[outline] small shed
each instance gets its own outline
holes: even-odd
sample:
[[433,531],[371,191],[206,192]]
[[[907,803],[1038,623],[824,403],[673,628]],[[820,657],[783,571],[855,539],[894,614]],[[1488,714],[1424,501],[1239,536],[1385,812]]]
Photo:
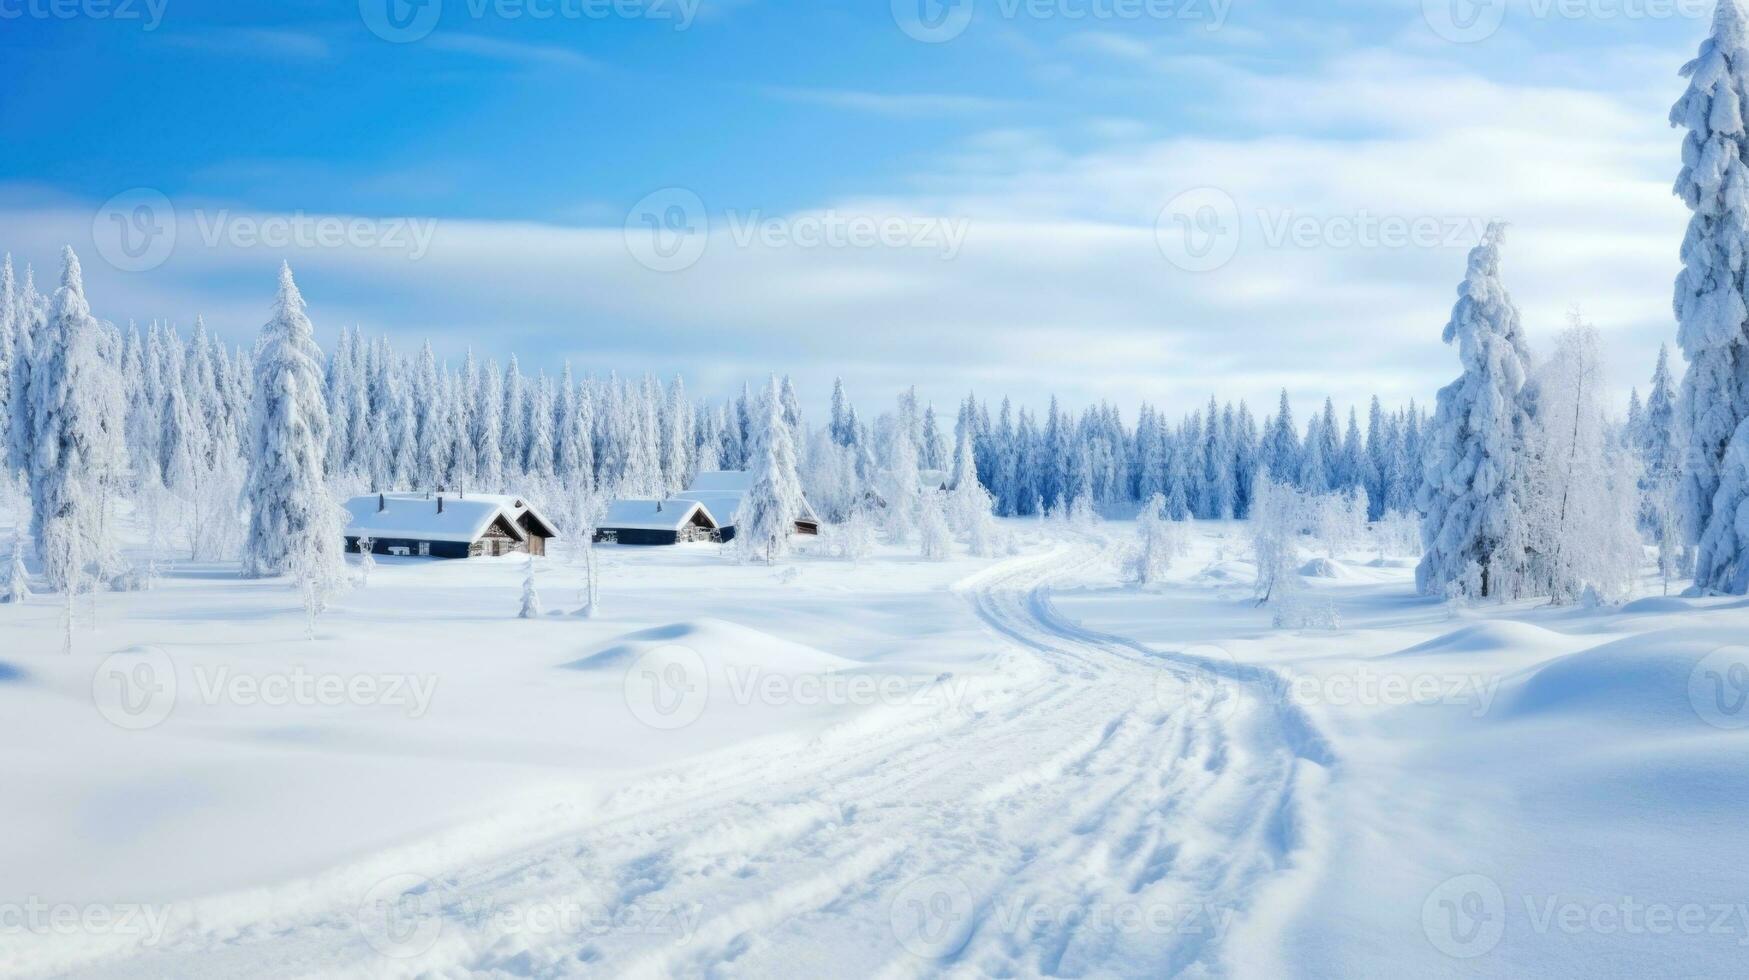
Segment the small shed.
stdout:
[[357,552],[360,540],[368,538],[374,554],[455,559],[523,553],[545,555],[548,541],[558,536],[555,527],[522,498],[516,496],[460,493],[437,492],[409,492],[379,493],[352,498],[345,505],[349,518],[345,531],[346,551]]
[[701,502],[685,500],[626,499],[613,502],[596,530],[595,541],[631,545],[671,545],[696,542],[722,541],[718,522],[708,507]]

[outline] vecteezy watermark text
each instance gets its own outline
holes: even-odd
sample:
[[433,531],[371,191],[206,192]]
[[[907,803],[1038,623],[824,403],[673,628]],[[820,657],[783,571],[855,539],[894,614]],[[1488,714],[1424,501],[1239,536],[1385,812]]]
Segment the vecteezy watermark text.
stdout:
[[1474,959],[1491,953],[1504,937],[1510,920],[1538,936],[1565,935],[1684,937],[1720,939],[1749,948],[1749,902],[1708,902],[1647,900],[1642,896],[1616,896],[1584,898],[1551,893],[1508,896],[1494,879],[1482,874],[1465,874],[1446,880],[1428,894],[1422,906],[1422,924],[1427,939],[1438,951],[1457,959]]
[[137,188],[113,196],[95,214],[92,225],[92,239],[99,255],[120,272],[144,272],[160,267],[174,255],[179,243],[188,241],[181,221],[185,213],[191,217],[197,243],[204,248],[268,249],[281,250],[347,249],[378,250],[404,253],[411,262],[426,257],[437,232],[438,219],[406,217],[373,218],[307,213],[301,210],[285,214],[237,214],[228,209],[195,208],[181,213],[165,194],[150,188]]
[[681,645],[665,645],[645,651],[630,665],[623,678],[623,697],[632,716],[647,726],[662,731],[678,730],[697,722],[711,704],[796,708],[901,706],[976,714],[980,706],[968,679],[947,674],[925,681],[894,675],[835,671],[795,674],[769,671],[761,667],[723,664],[713,673],[700,653]]
[[[753,248],[811,250],[901,249],[932,253],[945,262],[957,258],[970,232],[970,219],[830,210],[771,216],[758,209],[726,211],[721,217],[728,245],[740,249]],[[645,196],[628,212],[624,225],[624,241],[629,254],[643,267],[668,274],[688,269],[702,259],[713,242],[713,218],[701,197],[688,188],[664,188]]]
[[1156,218],[1155,242],[1163,257],[1183,271],[1200,273],[1218,270],[1233,260],[1246,240],[1248,223],[1264,248],[1271,250],[1389,250],[1469,247],[1481,238],[1490,221],[1475,216],[1385,213],[1362,209],[1349,213],[1309,213],[1293,209],[1256,208],[1246,211],[1229,192],[1217,187],[1197,187],[1172,197]]
[[185,684],[173,659],[162,649],[149,647],[119,652],[103,659],[92,676],[92,698],[101,715],[117,726],[134,731],[155,727],[170,717],[179,703],[250,708],[308,708],[383,707],[397,709],[411,720],[426,716],[436,694],[437,676],[428,674],[314,671],[301,665],[266,671],[238,671],[226,665],[195,664],[188,670],[194,684]]
[[76,937],[80,936],[113,935],[139,939],[141,946],[153,947],[161,942],[172,915],[172,906],[163,904],[118,903],[114,904],[86,904],[46,901],[32,895],[21,902],[0,902],[0,936],[24,935]]
[[[669,23],[676,32],[690,29],[697,17],[703,0],[463,0],[459,4],[451,0],[449,9],[461,12],[473,20],[596,22],[611,20],[634,20]],[[445,8],[445,0],[359,0],[360,18],[371,32],[386,41],[402,44],[420,41],[431,35],[441,21]]]
[[27,19],[68,21],[83,19],[122,22],[139,22],[142,31],[153,32],[162,23],[169,0],[0,0],[0,21]]
[[1476,43],[1494,36],[1506,23],[1509,17],[1526,17],[1531,20],[1655,21],[1680,18],[1697,19],[1708,15],[1716,8],[1716,0],[1528,0],[1520,6],[1509,9],[1509,0],[1423,0],[1423,17],[1437,36],[1447,41],[1463,44]]
[[1160,22],[1171,21],[1199,23],[1211,32],[1223,28],[1235,0],[890,0],[893,20],[905,35],[923,43],[944,43],[959,37],[971,24],[978,7],[1003,20],[1054,20],[1074,23],[1089,22],[1134,23],[1148,21]]
[[676,946],[689,943],[697,931],[705,908],[697,903],[678,903],[647,899],[609,903],[562,897],[503,903],[456,890],[417,873],[401,873],[380,880],[365,893],[355,913],[354,924],[373,948],[386,957],[402,960],[422,954],[435,945],[448,923],[501,935],[595,938],[617,932],[664,938]]

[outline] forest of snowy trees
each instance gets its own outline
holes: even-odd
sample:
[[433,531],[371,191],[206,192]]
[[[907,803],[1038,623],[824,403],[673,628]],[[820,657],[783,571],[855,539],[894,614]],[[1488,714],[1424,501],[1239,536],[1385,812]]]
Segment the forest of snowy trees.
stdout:
[[[164,557],[239,562],[245,576],[291,578],[313,615],[342,576],[340,498],[374,490],[513,492],[536,502],[580,543],[608,498],[666,498],[704,470],[749,470],[753,487],[740,551],[768,562],[784,554],[802,495],[830,525],[829,551],[850,559],[869,554],[877,537],[941,558],[956,539],[977,556],[1002,552],[996,516],[1092,520],[1098,512],[1142,515],[1128,569],[1142,585],[1157,580],[1179,548],[1184,520],[1251,520],[1261,597],[1294,592],[1299,538],[1349,539],[1369,521],[1392,540],[1420,525],[1420,591],[1449,598],[1608,601],[1625,596],[1649,569],[1665,584],[1692,576],[1695,592],[1749,593],[1749,322],[1744,255],[1749,253],[1749,141],[1741,109],[1749,93],[1749,31],[1738,3],[1727,1],[1686,75],[1691,80],[1670,121],[1687,132],[1676,192],[1692,212],[1676,289],[1677,343],[1688,364],[1679,386],[1667,347],[1650,373],[1650,393],[1616,411],[1603,378],[1602,336],[1576,312],[1538,357],[1507,287],[1504,225],[1493,225],[1470,255],[1444,336],[1462,367],[1429,416],[1414,404],[1339,411],[1328,398],[1299,422],[1286,392],[1260,420],[1250,404],[1216,399],[1176,419],[1144,403],[1130,425],[1110,403],[1071,411],[1052,398],[1045,410],[967,395],[950,420],[910,388],[861,412],[840,382],[831,393],[829,418],[810,426],[791,380],[776,376],[723,402],[694,401],[682,381],[574,371],[574,365],[439,359],[428,343],[410,355],[348,328],[324,354],[290,269],[282,268],[270,319],[245,348],[225,343],[197,317],[187,332],[164,320],[122,328],[93,314],[76,254],[64,249],[57,284],[45,294],[32,269],[0,262],[0,402],[5,451],[0,491],[20,501],[42,581],[51,592],[148,587]],[[147,538],[144,563],[124,561],[116,528],[123,505]],[[6,600],[30,589],[22,535],[7,555]]]
[[[983,489],[982,508],[1005,517],[1131,505],[1159,496],[1170,520],[1245,518],[1257,475],[1271,472],[1310,492],[1352,495],[1369,502],[1373,518],[1414,506],[1425,417],[1416,407],[1388,410],[1374,398],[1365,421],[1326,400],[1302,431],[1286,394],[1260,424],[1247,404],[1210,403],[1174,422],[1145,404],[1132,427],[1111,404],[1068,413],[1053,399],[1044,413],[967,397],[951,422],[908,390],[867,423],[839,384],[825,426],[807,426],[790,379],[773,379],[771,392],[756,397],[749,386],[723,404],[694,403],[681,380],[578,375],[568,363],[526,372],[518,358],[439,362],[428,343],[410,356],[347,328],[327,355],[318,350],[289,270],[284,270],[272,321],[251,349],[228,345],[198,317],[186,333],[160,320],[124,328],[92,318],[70,249],[62,288],[44,298],[28,268],[17,278],[9,255],[0,267],[0,355],[5,361],[8,459],[40,514],[35,535],[52,588],[63,589],[72,575],[51,553],[109,579],[122,571],[105,525],[114,503],[133,501],[154,537],[153,549],[203,561],[244,559],[246,569],[266,574],[286,571],[284,500],[270,531],[258,511],[294,477],[295,466],[269,465],[251,482],[248,462],[284,447],[252,428],[288,411],[320,446],[321,475],[332,497],[396,489],[524,493],[577,524],[589,521],[588,504],[610,497],[656,497],[679,491],[701,469],[758,469],[770,402],[786,432],[782,454],[811,502],[829,522],[844,523],[872,497],[882,502],[882,525],[903,540],[931,526],[929,490],[946,488],[942,520],[964,528],[972,490]],[[53,449],[64,444],[87,454],[71,479]],[[63,527],[82,529],[78,550],[57,542]],[[302,382],[281,377],[288,357],[311,376]],[[271,386],[290,387],[283,406]]]
[[[783,528],[799,490],[831,524],[840,553],[866,553],[875,534],[938,556],[955,535],[977,554],[997,553],[995,516],[1081,516],[1146,507],[1150,571],[1162,560],[1160,521],[1249,519],[1261,489],[1277,486],[1371,521],[1426,521],[1423,590],[1480,597],[1621,595],[1632,583],[1644,540],[1656,544],[1667,576],[1679,574],[1691,549],[1680,539],[1679,397],[1662,360],[1645,404],[1635,395],[1623,426],[1605,402],[1596,332],[1575,319],[1545,362],[1533,363],[1500,274],[1500,231],[1477,249],[1446,339],[1459,347],[1465,375],[1441,395],[1439,415],[1371,400],[1364,417],[1325,400],[1301,426],[1286,392],[1260,422],[1247,403],[1210,402],[1176,420],[1144,403],[1132,425],[1109,403],[1070,413],[1053,398],[1043,412],[967,395],[950,421],[907,389],[868,422],[839,383],[823,426],[808,425],[787,377],[715,405],[690,399],[683,381],[578,374],[569,363],[526,371],[519,360],[440,362],[428,343],[410,355],[347,328],[324,355],[289,269],[283,270],[270,321],[248,349],[227,345],[198,318],[186,333],[163,321],[123,329],[92,316],[75,254],[65,251],[59,288],[44,297],[29,267],[17,276],[9,256],[0,267],[0,336],[8,470],[34,514],[32,540],[49,589],[148,584],[156,568],[129,568],[114,540],[117,506],[130,503],[153,557],[241,561],[245,575],[293,575],[314,611],[338,569],[338,499],[379,489],[518,492],[581,530],[610,497],[660,497],[681,490],[699,470],[750,469],[774,505],[762,527]],[[752,534],[768,560],[788,548],[780,534]]]

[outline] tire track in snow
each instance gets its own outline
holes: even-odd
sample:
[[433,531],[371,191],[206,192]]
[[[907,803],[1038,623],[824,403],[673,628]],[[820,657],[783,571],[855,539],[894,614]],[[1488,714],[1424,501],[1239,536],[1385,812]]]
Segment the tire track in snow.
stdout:
[[[1097,543],[1081,542],[999,565],[962,585],[989,630],[1044,668],[973,712],[899,712],[872,721],[856,719],[798,749],[776,751],[725,772],[669,777],[615,795],[621,812],[511,854],[471,862],[437,878],[442,936],[427,949],[404,959],[383,959],[350,925],[346,907],[223,929],[189,927],[162,951],[117,963],[116,975],[326,975],[651,976],[883,973],[887,975],[1159,975],[1228,973],[1224,942],[1272,878],[1294,859],[1296,793],[1305,767],[1329,761],[1309,728],[1300,732],[1273,701],[1266,673],[1193,661],[1069,623],[1050,604],[1048,586],[1102,562]],[[614,924],[598,930],[533,933],[508,927],[516,912],[568,903],[613,911],[656,906],[700,911],[683,943],[666,933]],[[951,882],[964,907],[949,908],[963,941],[921,956],[900,944],[893,917],[921,881]],[[1198,678],[1213,666],[1219,683],[1211,703],[1168,702],[1156,695],[1161,670]]]

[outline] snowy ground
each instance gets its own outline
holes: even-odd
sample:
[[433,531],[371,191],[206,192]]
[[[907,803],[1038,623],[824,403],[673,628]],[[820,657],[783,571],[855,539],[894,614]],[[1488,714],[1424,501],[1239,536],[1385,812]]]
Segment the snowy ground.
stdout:
[[1748,962],[1749,661],[1731,651],[1749,625],[1745,602],[1647,599],[1621,610],[1458,610],[1413,597],[1407,562],[1345,554],[1307,581],[1341,616],[1338,631],[1280,632],[1251,601],[1241,528],[1202,525],[1169,584],[1144,592],[1119,584],[1112,559],[1129,525],[1109,522],[1089,532],[1016,522],[1017,555],[1000,561],[917,562],[890,550],[859,566],[809,555],[776,569],[730,564],[714,548],[604,549],[603,615],[576,619],[578,573],[559,556],[540,563],[546,619],[517,620],[523,561],[388,561],[318,623],[314,641],[283,587],[236,581],[230,568],[178,567],[152,594],[106,595],[63,655],[60,607],[51,597],[0,610],[0,783],[12,788],[0,849],[0,974],[101,976],[746,975],[1727,976]]

